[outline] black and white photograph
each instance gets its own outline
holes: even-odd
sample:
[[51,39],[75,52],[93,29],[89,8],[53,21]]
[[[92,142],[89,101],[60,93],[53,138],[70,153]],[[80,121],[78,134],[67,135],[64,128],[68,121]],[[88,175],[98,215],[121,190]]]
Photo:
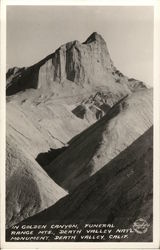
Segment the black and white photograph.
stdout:
[[154,120],[153,110],[154,96],[154,6],[86,5],[42,5],[6,5],[6,122],[5,173],[5,241],[9,243],[51,243],[69,242],[74,243],[153,243],[154,239],[154,162]]

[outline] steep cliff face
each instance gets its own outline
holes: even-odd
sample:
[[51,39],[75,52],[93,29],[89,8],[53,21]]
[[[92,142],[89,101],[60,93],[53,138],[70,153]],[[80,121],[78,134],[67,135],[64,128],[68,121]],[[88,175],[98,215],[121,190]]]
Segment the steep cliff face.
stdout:
[[[116,239],[113,241],[152,241],[152,207],[153,187],[152,182],[153,170],[152,166],[153,162],[153,151],[152,128],[150,128],[127,148],[122,152],[88,180],[84,182],[75,189],[73,193],[63,198],[54,205],[38,214],[24,221],[23,224],[46,224],[50,225],[56,223],[62,224],[73,223],[77,223],[81,225],[88,223],[101,223],[105,224],[112,223],[118,228],[131,228],[133,232],[127,239]],[[140,218],[141,218],[148,223],[149,227],[145,234],[136,234],[133,229],[133,223]],[[81,240],[79,236],[77,240]]]
[[70,146],[66,150],[49,165],[45,167],[45,169],[53,179],[65,189],[71,191],[83,181],[95,173],[126,148],[143,133],[152,126],[152,90],[144,90],[135,93],[129,97],[121,100],[121,101],[111,108],[103,118],[78,135],[69,142]]
[[[83,91],[83,88],[89,89],[101,86],[105,86],[107,90],[116,94],[120,92],[121,93],[129,93],[137,88],[145,88],[144,83],[143,86],[139,84],[133,86],[131,79],[129,82],[127,77],[126,77],[120,72],[115,68],[109,54],[106,43],[102,37],[95,32],[83,43],[76,41],[70,42],[64,45],[63,45],[52,54],[43,59],[43,60],[32,66],[27,68],[16,68],[10,69],[7,73],[7,94],[10,95],[17,93],[19,91],[24,90],[30,88],[41,89],[52,88],[52,92],[56,91],[57,85],[54,83],[67,84],[66,81],[74,82],[75,84],[74,89],[78,85]],[[68,83],[68,89],[74,87]]]
[[[72,191],[80,184],[89,178],[126,148],[152,125],[152,90],[148,90],[144,83],[134,79],[130,79],[125,76],[114,66],[109,54],[105,41],[100,35],[94,32],[84,43],[74,41],[63,45],[53,53],[31,67],[21,68],[12,68],[7,73],[7,179],[7,225],[10,226],[44,209],[53,204],[67,193],[62,189]],[[56,183],[60,184],[63,188],[59,187]],[[41,166],[47,171],[45,172],[41,167]]]
[[[10,76],[13,75],[17,76],[18,78],[24,78],[32,76],[35,88],[45,87],[55,82],[62,82],[67,79],[81,85],[85,85],[87,83],[99,83],[101,84],[109,78],[110,81],[112,76],[107,74],[107,70],[111,71],[112,65],[110,57],[107,49],[106,44],[102,37],[96,33],[94,33],[82,44],[78,41],[74,41],[63,45],[52,54],[43,60],[32,67],[19,69],[17,68],[10,69],[7,74],[9,82],[13,80]],[[35,72],[32,74],[32,70]],[[28,82],[30,85],[31,88],[31,83]],[[21,79],[16,80],[21,81]]]
[[[74,82],[83,86],[90,83],[102,84],[107,78],[107,69],[110,70],[112,66],[109,54],[107,49],[106,44],[102,37],[96,33],[93,33],[87,40],[86,42],[82,44],[78,41],[71,42],[64,45],[59,48],[55,53],[53,58],[49,60],[40,68],[39,75],[40,85],[42,86],[45,82],[48,84],[54,81],[62,82],[66,79]],[[49,72],[52,74],[48,75],[48,73]],[[111,81],[111,75],[110,78]]]

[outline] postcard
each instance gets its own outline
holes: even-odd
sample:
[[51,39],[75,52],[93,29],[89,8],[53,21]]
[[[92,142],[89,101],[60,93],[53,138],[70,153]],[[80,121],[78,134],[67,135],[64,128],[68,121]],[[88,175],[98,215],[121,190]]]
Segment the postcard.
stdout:
[[1,163],[2,167],[1,182],[2,205],[1,210],[1,249],[82,249],[140,248],[138,249],[159,248],[159,149],[160,135],[159,131],[160,105],[159,68],[158,17],[159,1],[104,1],[100,3],[93,1],[13,1],[2,1],[1,8],[1,32],[2,36],[1,61],[1,133],[2,137],[1,150]]

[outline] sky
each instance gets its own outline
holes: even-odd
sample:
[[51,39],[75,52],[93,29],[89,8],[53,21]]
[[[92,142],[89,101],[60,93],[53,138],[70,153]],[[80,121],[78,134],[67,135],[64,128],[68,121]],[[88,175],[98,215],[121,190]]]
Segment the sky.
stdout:
[[102,35],[107,44],[107,46],[114,64],[123,74],[143,81],[152,86],[153,78],[153,7],[139,6],[53,6],[7,6],[7,69],[15,66],[22,67],[30,66],[52,53],[61,45],[73,40],[85,41],[89,35],[95,31]]

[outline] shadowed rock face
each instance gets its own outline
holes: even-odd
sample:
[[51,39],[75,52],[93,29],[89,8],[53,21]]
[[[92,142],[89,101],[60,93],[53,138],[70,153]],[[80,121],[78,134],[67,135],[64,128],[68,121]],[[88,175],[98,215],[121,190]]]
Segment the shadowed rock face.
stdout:
[[152,167],[153,161],[153,153],[152,128],[150,128],[126,149],[106,165],[92,177],[80,185],[69,195],[63,198],[54,205],[38,214],[24,221],[23,224],[48,224],[50,225],[56,223],[81,223],[79,224],[88,223],[113,223],[119,228],[123,227],[124,228],[132,228],[133,224],[137,219],[141,218],[147,221],[150,225],[148,232],[144,234],[139,234],[133,233],[128,240],[133,241],[152,241],[152,181],[153,171]]
[[28,217],[33,215],[55,203],[59,199],[68,194],[52,180],[46,173],[37,163],[32,156],[25,151],[19,144],[15,137],[7,136],[7,142],[6,165],[6,190],[7,188],[6,197],[6,227],[10,227],[15,224],[23,220]]
[[[6,171],[7,179],[7,226],[10,226],[52,205],[67,193],[54,182],[55,181],[63,187],[71,192],[80,185],[84,181],[89,179],[106,164],[115,157],[148,129],[152,124],[152,91],[147,89],[144,83],[124,76],[113,64],[111,59],[104,39],[95,32],[83,43],[75,41],[63,45],[54,52],[36,64],[29,67],[17,68],[17,67],[10,69],[7,73],[7,138],[9,138],[7,144],[7,167]],[[43,166],[46,172],[42,169],[38,162]],[[47,174],[48,172],[53,179],[50,178]]]
[[45,168],[48,174],[61,186],[65,189],[71,191],[83,181],[95,173],[127,147],[143,133],[152,126],[152,90],[143,90],[135,93],[131,96],[124,98],[111,108],[103,118],[78,135],[69,142],[70,146],[59,156]]
[[[55,86],[55,82],[61,83],[61,84],[68,80],[83,88],[85,87],[89,89],[94,86],[104,86],[108,87],[108,90],[111,90],[117,93],[117,91],[123,93],[123,92],[128,93],[138,88],[145,88],[145,84],[136,84],[132,85],[132,80],[128,81],[128,78],[126,77],[114,67],[113,62],[112,62],[107,48],[106,43],[99,33],[98,35],[95,31],[83,44],[78,41],[74,41],[63,45],[52,54],[48,56],[36,64],[30,67],[26,68],[14,68],[10,69],[7,73],[7,95],[11,95],[23,90],[31,88],[39,89],[45,89],[52,86]],[[120,85],[123,90],[120,91]]]
[[[21,87],[22,83],[24,88],[26,88],[25,84],[28,78],[28,88],[40,88],[46,87],[54,82],[62,82],[66,79],[74,82],[81,85],[85,85],[87,83],[99,82],[104,79],[107,75],[107,69],[111,70],[112,65],[110,57],[107,49],[106,44],[102,37],[96,33],[93,33],[87,40],[86,42],[82,44],[77,41],[70,42],[64,45],[63,45],[52,54],[47,57],[43,60],[31,67],[27,68],[17,69],[19,68],[10,69],[7,74],[7,77],[10,83],[11,80],[16,84]],[[8,82],[8,89],[7,87],[8,94],[12,94],[11,85]],[[10,77],[15,75],[15,79]],[[18,90],[16,88],[15,92]]]
[[36,156],[36,160],[40,165],[40,166],[44,167],[45,170],[45,166],[49,164],[51,162],[68,148],[66,147],[62,147],[57,149],[52,149],[52,148],[47,152],[42,153],[38,154],[37,158]]
[[74,114],[81,119],[85,119],[86,120],[91,124],[100,119],[106,114],[116,101],[116,100],[120,98],[120,96],[112,95],[112,93],[104,92],[106,91],[102,91],[100,92],[96,92],[93,96],[93,94],[90,96],[86,98],[77,106],[72,110],[73,114]]

